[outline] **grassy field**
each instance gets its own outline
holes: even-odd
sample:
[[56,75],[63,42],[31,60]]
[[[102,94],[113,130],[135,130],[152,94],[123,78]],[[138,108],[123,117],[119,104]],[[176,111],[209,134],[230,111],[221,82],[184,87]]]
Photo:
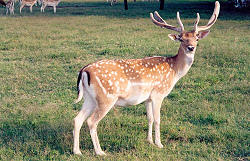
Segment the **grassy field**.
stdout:
[[250,82],[250,13],[246,10],[241,11],[229,7],[226,2],[221,2],[221,12],[218,20],[212,28],[209,36],[199,42],[194,64],[186,76],[179,81],[169,96],[164,100],[161,111],[161,137],[164,148],[160,149],[146,142],[147,131],[148,127],[145,104],[123,108],[117,106],[117,113],[112,109],[100,123],[98,129],[100,143],[107,156],[103,157],[95,156],[88,128],[85,122],[81,131],[80,146],[83,156],[72,155],[73,141],[72,135],[73,125],[73,119],[81,109],[81,104],[72,104],[77,95],[76,84],[78,71],[87,64],[102,59],[121,59],[138,58],[152,55],[171,56],[177,54],[179,44],[170,40],[167,35],[174,32],[154,26],[149,17],[149,13],[157,10],[168,23],[176,25],[176,11],[181,11],[181,17],[186,29],[190,29],[196,18],[196,12],[201,13],[201,25],[205,25],[213,12],[214,2],[210,1],[166,1],[165,10],[159,11],[159,2],[137,2],[129,1],[129,10],[125,11],[121,0],[115,6],[111,6],[105,1],[64,1],[60,3],[55,15],[51,7],[45,9],[45,13],[40,13],[40,7],[33,7],[33,13],[30,13],[28,8],[24,8],[20,15],[17,3],[15,7],[15,16],[5,15],[5,9],[0,6],[0,130],[0,160],[174,160],[250,160],[250,116],[249,112]]

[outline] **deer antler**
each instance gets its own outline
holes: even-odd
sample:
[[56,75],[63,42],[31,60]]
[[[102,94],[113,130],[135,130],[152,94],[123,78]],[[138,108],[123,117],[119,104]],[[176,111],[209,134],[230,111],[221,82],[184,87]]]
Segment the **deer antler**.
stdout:
[[220,4],[217,0],[215,3],[215,6],[214,11],[207,25],[203,26],[198,26],[199,21],[200,17],[198,12],[197,15],[197,19],[194,25],[194,31],[197,32],[204,30],[206,30],[210,28],[216,21],[219,14],[220,8]]
[[177,19],[180,26],[180,28],[178,27],[173,26],[166,23],[161,17],[156,10],[154,13],[154,16],[151,12],[150,15],[151,19],[153,23],[161,27],[167,28],[168,29],[173,30],[180,33],[184,30],[184,27],[180,19],[179,12],[177,12]]

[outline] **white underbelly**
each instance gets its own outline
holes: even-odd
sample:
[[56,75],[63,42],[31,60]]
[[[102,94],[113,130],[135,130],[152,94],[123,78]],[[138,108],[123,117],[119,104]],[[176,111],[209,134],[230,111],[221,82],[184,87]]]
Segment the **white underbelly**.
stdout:
[[146,93],[146,94],[137,95],[133,95],[128,98],[119,98],[116,103],[115,105],[124,107],[128,106],[135,105],[139,104],[149,99],[149,97],[150,93]]
[[34,3],[30,2],[26,2],[25,4],[26,6],[30,6]]
[[47,2],[47,5],[50,6],[57,6],[59,4],[56,2]]
[[132,84],[131,91],[130,89],[130,94],[125,97],[119,97],[119,99],[117,101],[115,105],[120,106],[124,106],[122,107],[127,106],[136,105],[141,103],[149,99],[150,95],[152,90],[151,87],[147,88],[141,88],[143,87],[136,85],[138,84]]

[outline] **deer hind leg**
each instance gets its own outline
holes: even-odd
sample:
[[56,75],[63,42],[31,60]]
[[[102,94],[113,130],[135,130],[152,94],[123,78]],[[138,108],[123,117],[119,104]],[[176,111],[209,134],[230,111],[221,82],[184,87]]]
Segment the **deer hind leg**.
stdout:
[[90,130],[90,132],[94,148],[96,154],[99,155],[106,155],[102,150],[100,146],[100,145],[97,133],[97,126],[100,120],[107,114],[109,110],[113,107],[114,103],[104,104],[100,104],[100,102],[90,117],[88,118],[87,123]]
[[32,14],[32,11],[33,5],[37,4],[37,1],[36,1],[32,3],[30,7],[30,11]]
[[81,110],[78,115],[74,118],[74,127],[73,134],[74,142],[73,153],[76,154],[81,154],[81,152],[79,146],[79,140],[80,130],[84,121],[89,117],[96,107],[96,103],[94,99],[91,96],[87,95],[85,96],[85,100]]
[[161,144],[160,133],[160,110],[163,99],[163,98],[159,96],[156,96],[152,99],[151,97],[152,103],[153,115],[154,119],[155,131],[155,143],[158,147],[163,148],[163,145]]
[[8,6],[6,4],[6,16],[8,14],[8,10],[9,10]]
[[153,143],[152,134],[152,130],[154,119],[152,109],[152,101],[147,101],[146,103],[147,111],[148,122],[149,122],[148,128],[148,132],[147,141],[151,144],[155,144]]
[[44,10],[47,5],[47,3],[42,3],[41,10],[41,12],[44,12]]

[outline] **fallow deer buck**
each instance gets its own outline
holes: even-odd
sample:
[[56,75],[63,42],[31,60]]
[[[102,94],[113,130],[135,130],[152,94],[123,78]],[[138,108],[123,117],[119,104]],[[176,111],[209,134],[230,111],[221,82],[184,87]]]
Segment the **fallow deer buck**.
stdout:
[[197,26],[200,18],[197,12],[197,18],[192,31],[185,31],[177,11],[177,19],[180,27],[175,27],[167,24],[156,11],[154,14],[150,13],[150,17],[154,24],[172,30],[176,31],[180,34],[172,34],[168,35],[172,40],[181,42],[181,44],[177,55],[170,57],[153,56],[140,59],[120,60],[102,60],[88,65],[81,69],[78,75],[77,88],[78,86],[78,97],[75,103],[79,102],[84,96],[84,103],[81,110],[74,120],[74,129],[73,133],[74,141],[74,145],[73,152],[76,154],[81,154],[79,147],[79,135],[80,129],[84,121],[87,119],[87,124],[89,128],[96,155],[105,155],[100,146],[97,131],[97,126],[99,122],[109,111],[113,106],[123,106],[136,105],[146,101],[147,115],[149,123],[147,140],[153,145],[152,132],[152,128],[153,122],[155,127],[155,144],[162,149],[163,146],[160,137],[160,110],[163,99],[168,95],[173,88],[176,82],[187,73],[193,62],[198,40],[202,39],[208,35],[210,31],[202,31],[210,28],[216,21],[219,14],[220,4],[216,1],[213,15],[211,17],[207,25],[203,26]]
[[53,6],[54,12],[55,14],[56,12],[56,7],[60,2],[62,0],[40,0],[42,1],[41,12],[44,12],[45,7],[48,6]]
[[14,16],[14,2],[11,0],[9,0],[6,4],[6,14],[7,16],[9,10],[11,16],[12,13]]

